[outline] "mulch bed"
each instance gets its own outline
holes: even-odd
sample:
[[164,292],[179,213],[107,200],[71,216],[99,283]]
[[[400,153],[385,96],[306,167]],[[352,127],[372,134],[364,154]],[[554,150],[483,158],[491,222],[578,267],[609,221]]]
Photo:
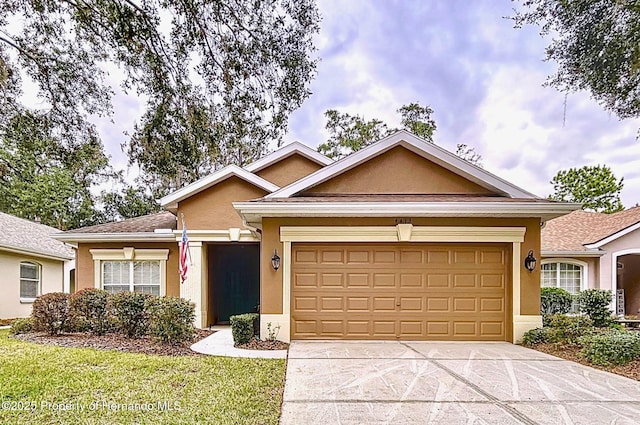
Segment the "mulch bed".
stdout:
[[254,337],[252,340],[245,344],[236,345],[236,348],[244,349],[257,350],[286,350],[289,348],[289,344],[281,341],[275,340],[261,340]]
[[96,336],[84,333],[79,333],[63,334],[59,336],[50,336],[45,333],[29,333],[12,336],[13,338],[30,342],[60,346],[65,347],[76,347],[92,348],[104,350],[114,350],[125,352],[172,356],[203,356],[203,354],[197,353],[189,349],[190,345],[214,333],[214,331],[197,329],[195,338],[192,342],[181,345],[174,345],[159,343],[152,338],[147,336],[138,338],[129,338],[123,335],[114,333],[101,336]]
[[558,357],[588,366],[616,374],[640,381],[640,360],[635,360],[626,365],[608,366],[604,366],[594,365],[580,355],[580,347],[573,345],[551,344],[539,344],[530,348]]

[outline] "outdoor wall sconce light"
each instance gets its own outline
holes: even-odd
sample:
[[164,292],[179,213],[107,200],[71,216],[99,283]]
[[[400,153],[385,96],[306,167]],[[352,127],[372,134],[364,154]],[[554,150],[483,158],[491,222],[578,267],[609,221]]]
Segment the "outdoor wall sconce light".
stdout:
[[279,269],[280,265],[280,258],[278,255],[277,249],[275,249],[274,252],[273,257],[272,255],[271,262],[272,268],[276,271]]
[[535,269],[537,260],[536,259],[533,254],[533,250],[529,250],[528,254],[524,261],[524,265],[526,269],[530,272],[531,272]]

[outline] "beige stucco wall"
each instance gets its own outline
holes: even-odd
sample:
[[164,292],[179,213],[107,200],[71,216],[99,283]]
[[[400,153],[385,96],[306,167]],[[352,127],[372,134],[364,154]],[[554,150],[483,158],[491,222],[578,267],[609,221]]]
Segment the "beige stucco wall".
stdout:
[[492,193],[484,188],[430,161],[426,160],[418,155],[402,147],[396,147],[387,152],[333,178],[310,189],[304,193],[315,194],[331,194],[335,193],[344,194],[372,194],[376,193],[387,194],[469,194],[484,195]]
[[213,186],[178,203],[178,227],[181,227],[181,218],[183,213],[187,230],[205,230],[209,229],[224,230],[231,228],[244,228],[241,218],[231,203],[238,201],[245,201],[263,197],[267,192],[237,177],[233,176]]
[[25,261],[36,263],[41,265],[41,294],[52,292],[63,292],[63,262],[35,257],[4,252],[0,252],[0,290],[2,294],[0,297],[0,318],[5,318],[28,317],[31,313],[32,303],[20,303],[20,262]]
[[316,171],[323,166],[299,154],[294,154],[255,173],[261,177],[280,187],[283,187],[295,181]]

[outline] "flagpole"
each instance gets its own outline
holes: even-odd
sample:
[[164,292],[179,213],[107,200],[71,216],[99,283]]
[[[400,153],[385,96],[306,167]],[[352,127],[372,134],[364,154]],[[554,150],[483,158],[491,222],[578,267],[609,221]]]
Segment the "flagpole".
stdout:
[[[187,251],[187,255],[189,259],[189,265],[191,265],[192,267],[193,263],[192,258],[190,253],[190,249],[188,250]],[[185,223],[184,214],[182,211],[181,214],[182,228],[184,231],[185,227]]]

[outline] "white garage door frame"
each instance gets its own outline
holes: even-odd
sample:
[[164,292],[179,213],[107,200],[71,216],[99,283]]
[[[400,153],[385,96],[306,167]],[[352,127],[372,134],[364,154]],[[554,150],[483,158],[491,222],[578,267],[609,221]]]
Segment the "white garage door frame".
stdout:
[[512,265],[511,269],[512,295],[512,320],[513,342],[518,341],[526,330],[542,325],[541,315],[520,315],[521,282],[520,277],[522,260],[521,255],[521,246],[526,231],[526,227],[476,227],[454,226],[414,226],[410,224],[399,224],[395,226],[284,226],[280,228],[280,240],[283,244],[281,259],[282,266],[283,314],[261,314],[261,327],[262,335],[267,335],[267,324],[280,327],[279,339],[290,342],[291,288],[291,264],[292,244],[298,242],[329,242],[333,243],[348,242],[406,242],[453,243],[457,242],[472,243],[512,243]]

